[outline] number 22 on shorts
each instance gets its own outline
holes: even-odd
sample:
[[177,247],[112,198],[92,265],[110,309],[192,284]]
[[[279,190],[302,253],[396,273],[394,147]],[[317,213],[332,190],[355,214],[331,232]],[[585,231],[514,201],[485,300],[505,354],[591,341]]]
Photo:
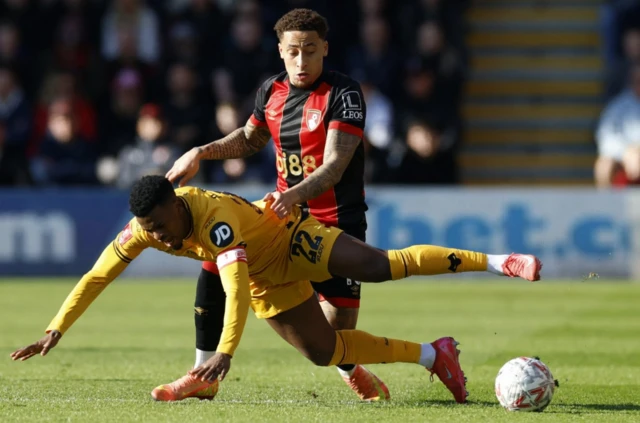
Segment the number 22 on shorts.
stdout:
[[312,237],[309,233],[303,230],[300,230],[295,233],[291,247],[291,256],[302,256],[312,263],[316,263],[318,254],[321,249],[321,244],[324,237],[318,236]]

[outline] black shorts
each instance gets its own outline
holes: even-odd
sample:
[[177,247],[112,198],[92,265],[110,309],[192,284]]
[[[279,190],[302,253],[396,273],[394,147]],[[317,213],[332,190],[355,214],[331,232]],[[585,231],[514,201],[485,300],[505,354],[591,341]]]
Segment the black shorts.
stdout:
[[[340,277],[336,277],[323,282],[312,282],[312,285],[317,294],[320,301],[326,301],[338,308],[359,308],[361,293],[361,282],[350,279]],[[357,224],[337,226],[349,235],[354,237],[364,242],[366,241],[366,233],[367,225],[364,219],[361,223]]]

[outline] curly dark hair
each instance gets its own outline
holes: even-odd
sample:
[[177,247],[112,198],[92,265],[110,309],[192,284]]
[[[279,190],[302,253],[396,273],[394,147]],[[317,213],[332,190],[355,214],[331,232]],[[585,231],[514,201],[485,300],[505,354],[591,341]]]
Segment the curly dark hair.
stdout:
[[298,8],[290,11],[281,17],[275,24],[274,29],[276,31],[278,39],[281,40],[285,31],[316,31],[321,39],[325,41],[329,29],[327,21],[322,15],[310,9]]
[[129,207],[132,214],[137,217],[146,217],[156,206],[164,204],[175,196],[175,191],[170,181],[163,176],[157,175],[151,175],[143,177],[132,185],[129,200]]

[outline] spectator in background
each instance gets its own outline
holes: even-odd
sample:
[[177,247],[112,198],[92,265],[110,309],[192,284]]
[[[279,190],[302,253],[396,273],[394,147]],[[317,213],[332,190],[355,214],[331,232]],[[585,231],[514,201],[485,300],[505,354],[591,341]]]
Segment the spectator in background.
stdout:
[[[209,58],[217,56],[209,54],[200,54],[200,45],[197,38],[197,34],[194,27],[188,21],[178,21],[172,25],[168,35],[167,54],[166,62],[170,64],[178,62],[189,65],[196,75],[198,81],[204,81],[208,79],[208,74],[211,68]],[[202,51],[210,50],[210,47]],[[165,69],[165,73],[169,70]]]
[[389,166],[396,169],[391,179],[401,184],[412,171],[403,176],[401,170],[405,164],[417,173],[424,172],[424,176],[415,175],[416,183],[453,183],[457,181],[457,172],[455,158],[455,148],[459,141],[458,129],[459,125],[457,112],[458,102],[452,98],[444,85],[438,86],[436,64],[427,59],[413,58],[407,63],[405,79],[405,96],[399,114],[403,118],[398,122],[404,142],[395,145],[390,156]]
[[116,157],[123,147],[132,143],[136,135],[136,124],[139,111],[144,99],[143,95],[144,91],[143,82],[139,73],[135,69],[125,68],[120,71],[114,79],[112,87],[113,90],[111,100],[100,113],[100,151],[102,155]]
[[19,76],[22,82],[22,88],[27,95],[32,95],[37,84],[36,75],[32,66],[30,58],[28,53],[23,45],[18,26],[9,21],[5,20],[0,22],[0,62],[10,65]]
[[[460,127],[459,108],[464,66],[462,11],[468,0],[361,0],[347,2],[336,0],[115,0],[106,2],[91,0],[0,0],[0,63],[10,64],[19,78],[26,117],[32,119],[29,154],[36,154],[49,126],[48,110],[54,98],[63,97],[71,99],[76,133],[86,141],[98,138],[98,154],[117,160],[122,149],[136,141],[136,124],[141,105],[150,102],[162,105],[166,141],[181,149],[208,138],[212,125],[218,133],[229,121],[245,122],[253,109],[255,91],[265,78],[282,69],[278,57],[277,40],[270,30],[277,19],[293,7],[308,7],[318,11],[335,23],[328,36],[332,51],[325,64],[327,70],[338,70],[363,81],[369,116],[365,130],[368,182],[385,182],[389,147],[397,139],[405,140],[410,117],[428,121],[446,139]],[[213,181],[236,182],[273,179],[264,169],[273,170],[272,149],[263,149],[265,153],[203,173]],[[638,56],[640,32],[632,28],[625,39],[626,62],[620,62],[608,79],[613,83],[621,81],[618,77]],[[2,117],[6,135],[1,158],[5,164],[15,151],[13,124]],[[420,57],[420,63],[404,77],[403,66],[409,56]],[[628,28],[634,19],[619,16],[622,28]],[[640,0],[613,0],[617,7],[624,2],[640,4]],[[28,104],[36,105],[29,113]]]
[[607,68],[614,67],[624,56],[623,50],[620,42],[623,34],[628,28],[633,26],[640,22],[640,0],[605,0],[602,5],[600,16],[601,34],[605,64]]
[[71,103],[75,120],[75,125],[77,133],[88,141],[93,142],[97,140],[97,121],[96,112],[91,102],[78,91],[76,77],[72,72],[63,70],[54,70],[45,80],[41,92],[39,100],[34,111],[34,119],[32,139],[29,151],[30,155],[37,151],[40,141],[43,139],[48,127],[48,116],[49,108],[55,98],[67,98]]
[[619,59],[606,71],[605,91],[606,101],[610,100],[621,92],[627,85],[629,80],[628,76],[630,71],[634,64],[640,63],[640,27],[631,27],[626,30],[622,36],[623,46],[623,57]]
[[607,105],[602,114],[596,134],[596,139],[599,153],[595,166],[595,182],[598,187],[609,187],[613,185],[625,185],[631,183],[636,183],[640,181],[640,64],[636,64],[631,70],[630,75],[631,86],[616,97]]
[[387,179],[386,166],[388,153],[394,136],[394,125],[393,106],[390,100],[376,88],[374,84],[365,77],[359,79],[361,88],[367,108],[367,117],[364,130],[364,144],[366,157],[365,164],[365,181],[375,183],[384,183]]
[[101,177],[103,183],[110,184],[115,181],[119,188],[128,189],[141,177],[152,174],[163,175],[170,169],[172,164],[180,155],[178,150],[166,140],[165,135],[166,125],[161,114],[160,106],[153,104],[146,104],[141,108],[136,128],[137,136],[134,144],[123,148],[120,153],[111,175],[105,175],[103,171]]
[[388,23],[384,18],[377,16],[368,16],[360,25],[360,44],[352,48],[347,60],[347,73],[352,74],[359,74],[364,75],[385,95],[395,101],[398,97],[397,82],[399,78],[400,65],[399,56],[391,43]]
[[211,52],[217,52],[221,51],[221,43],[228,31],[228,22],[227,18],[218,5],[218,1],[204,0],[187,0],[187,5],[178,12],[176,21],[188,26],[193,33],[193,39],[197,43],[196,50],[202,53],[202,57],[208,61],[211,69],[220,66],[221,55]]
[[[275,153],[274,146],[272,145],[264,148],[249,157],[236,159],[230,159],[222,161],[208,161],[202,165],[208,166],[206,172],[209,176],[209,181],[213,183],[237,183],[241,182],[248,183],[273,183],[277,175],[274,165],[275,159]],[[237,109],[232,103],[223,103],[216,108],[211,131],[210,139],[219,139],[229,134],[238,128],[241,124],[241,120]]]
[[[23,42],[34,50],[39,50],[47,40],[47,36],[46,32],[41,31],[41,24],[47,20],[42,17],[41,9],[37,2],[28,0],[5,0],[0,2],[0,17],[16,25],[18,31],[22,36]],[[34,31],[33,28],[39,28]]]
[[169,69],[167,75],[167,85],[169,93],[168,101],[163,108],[166,112],[166,117],[169,128],[169,139],[183,152],[195,146],[206,142],[204,131],[209,113],[205,104],[201,102],[197,91],[199,80],[191,67],[184,63],[175,63]]
[[389,16],[391,11],[387,0],[359,0],[358,4],[361,16],[364,18],[374,17]]
[[459,54],[456,49],[448,44],[441,26],[437,21],[429,20],[421,24],[418,28],[415,45],[415,55],[427,62],[432,63],[436,73],[437,83],[440,91],[446,91],[448,97],[458,104],[461,99],[463,77],[462,64]]
[[213,71],[212,78],[214,97],[218,103],[232,103],[237,105],[241,116],[248,117],[253,110],[256,90],[264,80],[279,68],[276,61],[278,57],[278,51],[274,42],[269,38],[264,37],[262,24],[259,19],[251,16],[241,15],[233,20],[231,30],[231,36],[223,50],[223,67]]
[[[464,38],[465,34],[464,27],[464,12],[469,2],[468,0],[416,0],[403,2],[399,6],[397,31],[403,46],[410,46],[414,45],[414,38],[420,27],[424,22],[437,22],[442,29],[443,33],[445,39],[450,40],[451,45],[461,54],[464,62]],[[405,53],[411,53],[409,50]]]
[[48,129],[38,153],[31,163],[31,170],[35,181],[41,185],[92,185],[97,184],[95,169],[96,154],[95,145],[87,141],[79,135],[76,129],[72,103],[69,99],[57,99],[50,106],[48,122]]
[[28,168],[27,163],[26,154],[30,133],[31,119],[30,110],[23,91],[17,81],[14,69],[6,65],[0,65],[0,123],[3,127],[3,132],[2,153],[4,162],[11,162],[24,169]]
[[418,118],[411,120],[406,129],[405,142],[395,144],[389,158],[389,177],[391,182],[401,184],[434,184],[443,185],[457,182],[455,158],[451,150],[451,141],[434,125]]
[[[107,82],[106,88],[107,92],[103,93],[104,98],[108,98],[113,94],[108,91],[112,86],[114,79],[119,75],[122,70],[127,69],[135,70],[146,83],[140,87],[145,90],[142,94],[146,100],[153,97],[158,86],[160,86],[160,81],[156,81],[156,68],[154,65],[144,61],[139,54],[139,47],[135,32],[135,28],[129,25],[122,25],[117,28],[117,35],[120,47],[118,53],[115,57],[109,59],[106,64],[106,70],[107,74],[106,78]],[[156,90],[151,90],[150,87],[156,87]]]
[[154,11],[145,5],[143,0],[114,0],[103,19],[102,26],[102,56],[107,60],[115,60],[121,56],[124,41],[123,33],[135,44],[136,57],[146,64],[156,64],[160,57],[159,21]]
[[20,35],[17,27],[10,21],[0,21],[0,59],[2,62],[11,63],[15,66],[21,61],[20,40]]
[[[407,61],[404,82],[404,96],[400,110],[400,115],[404,117],[418,116],[426,120],[434,122],[443,127],[455,125],[456,117],[456,111],[458,104],[454,99],[450,98],[449,94],[444,87],[438,85],[436,64],[431,61],[420,58],[414,58]],[[407,122],[399,122],[406,128]]]
[[100,85],[104,75],[101,68],[100,57],[95,47],[97,43],[97,19],[94,7],[94,3],[87,0],[65,0],[54,4],[52,14],[52,20],[54,24],[51,37],[53,42],[52,48],[44,50],[39,57],[40,69],[39,78],[43,78],[50,69],[65,69],[74,73],[77,77],[77,83],[83,92],[88,92],[94,99],[100,92]]

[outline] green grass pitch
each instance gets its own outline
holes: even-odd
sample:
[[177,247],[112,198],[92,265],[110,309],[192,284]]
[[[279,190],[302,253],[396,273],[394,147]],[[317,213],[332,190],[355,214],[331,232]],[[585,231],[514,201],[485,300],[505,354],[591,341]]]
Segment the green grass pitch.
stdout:
[[[70,280],[14,280],[0,281],[0,422],[27,421],[97,421],[194,422],[229,421],[320,422],[453,422],[586,421],[593,422],[640,421],[640,284],[609,282],[547,282],[532,284],[512,279],[497,283],[487,279],[474,281],[449,278],[438,281],[415,281],[364,286],[359,328],[378,335],[425,342],[451,334],[461,341],[461,363],[469,379],[469,405],[457,405],[437,378],[432,384],[426,372],[415,365],[395,364],[368,366],[386,382],[393,398],[389,403],[360,404],[340,379],[335,369],[314,367],[278,337],[262,322],[252,315],[228,377],[214,401],[189,400],[178,403],[155,403],[149,393],[155,386],[181,376],[192,364],[194,357],[194,336],[192,310],[195,281],[114,281],[47,357],[36,357],[26,362],[12,362],[8,356],[14,349],[37,340],[75,282]],[[492,389],[497,371],[505,361],[520,355],[539,355],[561,383],[552,403],[544,413],[509,413],[499,408]]]

